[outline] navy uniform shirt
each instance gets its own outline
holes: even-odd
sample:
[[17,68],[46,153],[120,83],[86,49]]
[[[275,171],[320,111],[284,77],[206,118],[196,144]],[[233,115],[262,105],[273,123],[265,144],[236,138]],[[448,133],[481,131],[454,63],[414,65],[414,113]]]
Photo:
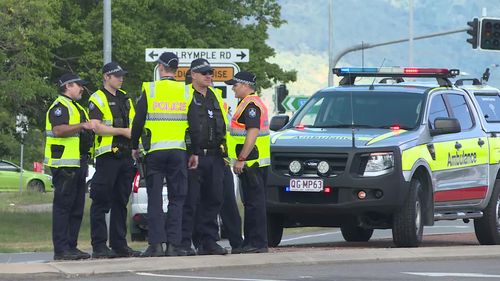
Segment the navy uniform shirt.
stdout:
[[259,107],[255,105],[256,104],[252,102],[247,105],[247,106],[244,111],[238,119],[238,122],[241,123],[245,124],[245,128],[248,130],[250,128],[256,128],[260,129],[260,121],[261,111]]

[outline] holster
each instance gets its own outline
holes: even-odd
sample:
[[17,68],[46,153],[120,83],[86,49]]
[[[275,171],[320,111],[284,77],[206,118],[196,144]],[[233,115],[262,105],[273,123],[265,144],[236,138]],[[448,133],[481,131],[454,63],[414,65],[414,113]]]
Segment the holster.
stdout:
[[145,128],[141,136],[142,144],[144,151],[149,151],[151,147],[151,132],[150,130]]

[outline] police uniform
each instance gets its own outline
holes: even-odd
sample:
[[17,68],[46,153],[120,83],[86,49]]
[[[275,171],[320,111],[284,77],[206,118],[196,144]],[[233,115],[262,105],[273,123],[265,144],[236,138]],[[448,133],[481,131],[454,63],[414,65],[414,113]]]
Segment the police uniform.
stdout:
[[[188,106],[191,100],[191,95],[185,90],[184,83],[176,81],[173,77],[164,77],[160,80],[153,82],[144,82],[141,96],[138,101],[137,106],[138,111],[132,125],[132,143],[133,149],[139,149],[139,137],[145,152],[146,176],[148,199],[148,237],[149,247],[141,254],[145,257],[152,256],[181,256],[187,254],[180,248],[181,236],[182,210],[187,192],[187,161],[185,135],[188,125],[187,118]],[[176,69],[178,65],[178,58],[174,53],[166,52],[161,55],[158,61],[165,67]],[[164,184],[166,178],[168,194],[168,212],[165,220],[163,209],[162,191]],[[164,253],[162,243],[168,243]]]
[[[53,132],[53,128],[60,125],[74,125],[88,121],[88,116],[86,112],[77,102],[62,94],[52,104],[46,114],[46,140],[44,164],[51,167],[54,194],[52,214],[52,234],[55,260],[70,260],[87,258],[91,256],[77,249],[77,241],[84,211],[87,168],[87,163],[93,140],[93,131],[82,130],[74,135],[66,137],[56,137]],[[60,88],[72,82],[81,84],[85,83],[77,75],[67,74],[62,76],[59,82]]]
[[233,174],[229,165],[224,166],[223,193],[223,203],[220,212],[222,222],[222,226],[221,233],[223,232],[228,240],[232,249],[241,248],[243,241],[242,236],[241,223],[241,219],[236,201],[234,181]]
[[[267,178],[267,170],[270,163],[270,148],[269,125],[267,111],[266,107],[258,95],[253,93],[244,97],[239,103],[231,120],[230,124],[228,142],[228,152],[232,162],[241,161],[245,161],[245,166],[242,173],[238,174],[241,182],[243,202],[245,211],[244,224],[244,238],[243,247],[237,250],[238,253],[250,253],[267,252],[268,243],[267,238],[265,183]],[[246,138],[248,128],[259,128],[259,133],[256,139],[255,145],[250,154],[243,158],[240,153]],[[239,83],[255,84],[255,75],[248,72],[241,72],[236,74],[234,78],[226,82],[226,84],[232,85]]]
[[[226,132],[226,118],[222,97],[219,91],[212,87],[208,87],[205,96],[194,89],[192,85],[188,85],[189,89],[193,94],[193,98],[189,108],[188,118],[189,126],[189,134],[191,142],[191,154],[198,156],[199,162],[197,169],[189,171],[188,184],[189,182],[188,195],[183,212],[183,232],[182,247],[190,250],[193,232],[195,229],[199,240],[198,254],[227,254],[227,251],[215,242],[219,239],[217,219],[223,200],[223,185],[224,171],[223,148]],[[191,71],[198,72],[213,71],[207,60],[203,59],[196,59],[191,64]],[[198,206],[200,216],[196,215]]]
[[[104,258],[137,256],[141,253],[134,251],[128,247],[126,239],[127,228],[126,224],[127,218],[127,207],[134,175],[136,170],[133,164],[130,141],[126,137],[117,135],[113,136],[96,136],[95,147],[95,173],[92,180],[92,187],[90,193],[92,199],[91,210],[91,236],[94,258]],[[105,125],[116,128],[129,128],[135,112],[131,100],[121,88],[114,95],[103,87],[92,95],[89,100],[89,112],[90,118],[99,120]],[[116,63],[112,62],[103,66],[103,74],[122,76],[126,73]],[[108,231],[105,218],[105,214],[110,211],[109,230],[109,245],[113,251],[105,246],[108,239]]]

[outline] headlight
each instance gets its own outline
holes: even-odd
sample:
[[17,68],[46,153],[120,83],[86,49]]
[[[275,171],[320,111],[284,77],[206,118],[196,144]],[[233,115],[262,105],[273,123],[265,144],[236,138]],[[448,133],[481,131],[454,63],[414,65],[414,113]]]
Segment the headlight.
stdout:
[[52,176],[50,175],[46,175],[47,179],[50,181],[52,181]]
[[302,164],[297,160],[293,160],[295,161],[290,162],[289,166],[289,170],[292,174],[296,174],[300,173],[302,169]]
[[330,165],[325,161],[320,161],[318,164],[317,169],[319,174],[325,176],[329,173],[330,169]]
[[382,175],[387,174],[393,171],[394,165],[394,157],[392,152],[385,152],[383,153],[372,153],[368,155],[368,159],[365,170],[363,176],[369,177],[372,176],[378,176]]

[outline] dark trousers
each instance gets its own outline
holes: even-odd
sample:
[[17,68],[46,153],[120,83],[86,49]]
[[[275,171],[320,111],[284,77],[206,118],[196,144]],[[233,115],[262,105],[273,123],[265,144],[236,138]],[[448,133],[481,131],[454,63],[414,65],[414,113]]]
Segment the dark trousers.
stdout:
[[54,248],[54,253],[58,254],[77,247],[77,241],[84,211],[86,182],[85,181],[88,166],[85,159],[81,164],[81,168],[60,167],[62,168],[52,168],[52,180],[54,187],[54,193],[52,213],[52,236]]
[[188,195],[183,210],[182,233],[182,247],[190,247],[193,233],[195,229],[199,240],[202,245],[207,248],[211,248],[215,244],[219,237],[218,232],[217,216],[219,213],[223,200],[224,161],[221,155],[210,155],[206,156],[200,155],[198,167],[196,170],[190,171],[188,182],[189,182]]
[[241,246],[243,241],[242,237],[241,220],[236,200],[233,174],[231,170],[231,167],[226,165],[224,168],[223,195],[223,203],[220,212],[223,228],[229,242],[232,248],[237,248]]
[[105,246],[108,239],[105,214],[110,211],[109,232],[109,247],[117,249],[127,247],[126,235],[127,231],[126,220],[127,222],[127,207],[132,187],[133,178],[136,172],[131,156],[125,155],[117,157],[112,153],[106,153],[96,158],[96,170],[92,180],[90,195],[92,202],[90,212],[91,236],[91,242],[94,249]]
[[[175,246],[180,246],[182,235],[182,211],[187,192],[187,157],[185,151],[176,149],[154,151],[146,155],[146,178],[148,198],[148,240],[149,244],[156,244],[166,242]],[[162,192],[164,180],[166,178],[169,202],[166,220],[164,216]]]
[[259,248],[267,248],[268,245],[267,234],[266,197],[265,192],[265,184],[267,177],[267,167],[251,166],[253,167],[246,167],[239,176],[241,181],[243,202],[245,214],[244,221],[244,240],[243,244]]

